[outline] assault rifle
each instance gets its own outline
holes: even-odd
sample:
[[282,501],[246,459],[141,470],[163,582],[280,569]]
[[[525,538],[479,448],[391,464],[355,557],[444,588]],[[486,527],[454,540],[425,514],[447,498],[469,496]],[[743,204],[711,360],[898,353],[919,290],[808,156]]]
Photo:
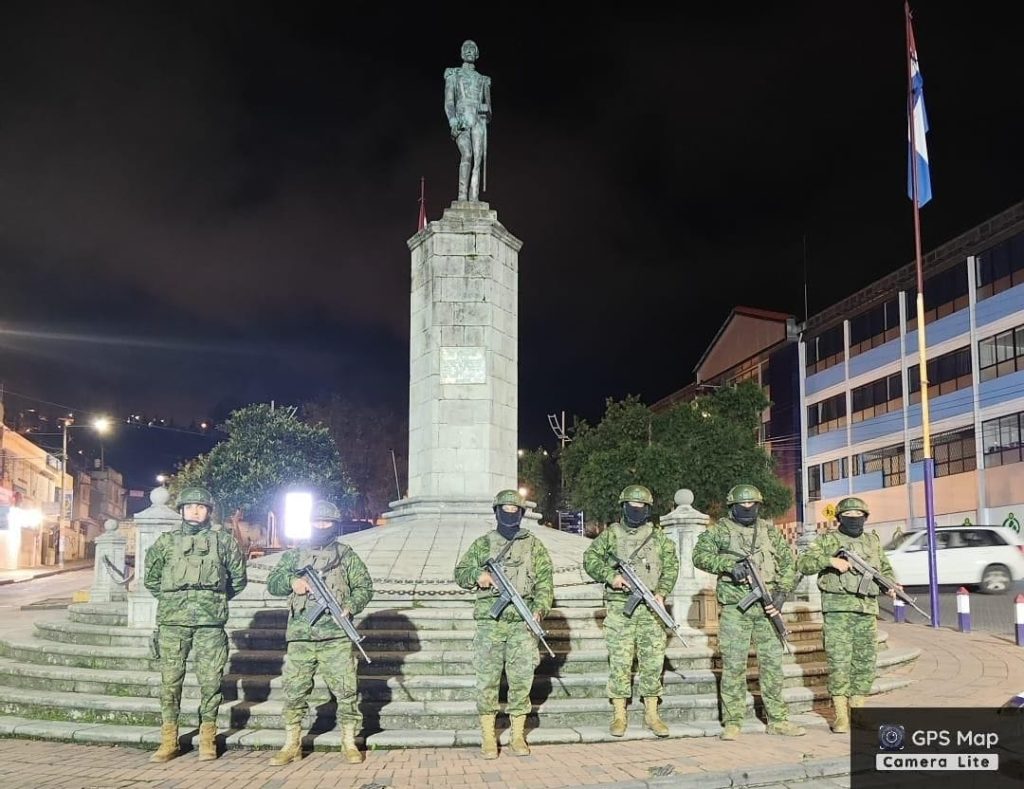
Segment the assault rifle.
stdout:
[[[737,563],[745,569],[748,581],[752,591],[737,604],[738,611],[745,612],[756,602],[760,601],[764,608],[773,604],[773,596],[764,581],[756,564],[750,556],[743,556]],[[787,653],[792,654],[792,649],[787,640],[790,634],[780,611],[769,618]]]
[[623,608],[623,612],[626,617],[631,617],[641,601],[662,621],[665,626],[674,632],[684,646],[688,646],[682,635],[679,626],[649,588],[640,578],[631,563],[625,560],[618,560],[616,569],[626,581],[630,591],[630,595]]
[[857,554],[853,551],[841,547],[836,553],[835,557],[844,559],[851,565],[851,569],[861,574],[861,579],[858,586],[857,594],[864,596],[868,595],[870,584],[872,580],[886,593],[894,590],[896,598],[911,606],[919,613],[930,621],[932,617],[916,605],[916,598],[911,597],[898,587],[895,581],[883,575]]
[[344,615],[342,608],[313,566],[307,565],[296,571],[299,578],[304,578],[311,588],[310,595],[313,605],[307,607],[306,619],[312,626],[325,612],[329,612],[335,621],[343,630],[348,638],[362,655],[363,659],[368,663],[372,662],[360,644],[365,637],[359,634],[355,628],[350,617]]
[[490,576],[493,584],[499,595],[490,611],[491,618],[497,620],[511,603],[533,634],[544,647],[552,658],[556,657],[546,640],[546,632],[536,620],[525,601],[505,574],[500,561],[492,558],[487,560],[484,564],[484,568]]

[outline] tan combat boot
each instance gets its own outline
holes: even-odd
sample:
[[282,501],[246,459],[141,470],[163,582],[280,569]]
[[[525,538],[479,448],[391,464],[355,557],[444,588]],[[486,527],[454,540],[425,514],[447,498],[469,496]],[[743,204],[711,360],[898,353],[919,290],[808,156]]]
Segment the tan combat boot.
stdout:
[[495,715],[480,715],[480,722],[482,738],[481,747],[481,753],[484,759],[494,759],[498,758],[498,749],[495,728]]
[[850,709],[861,708],[865,707],[866,696],[862,695],[852,695],[849,699],[849,705]]
[[835,711],[835,719],[830,729],[835,733],[849,733],[850,729],[849,712],[849,699],[845,696],[833,696],[832,699]]
[[525,738],[525,729],[526,715],[516,715],[511,717],[511,732],[510,747],[513,754],[517,756],[526,756],[530,755],[530,750]]
[[668,727],[660,717],[658,710],[659,697],[645,697],[644,701],[645,705],[645,715],[644,720],[647,727],[658,737],[668,737],[670,733]]
[[741,727],[736,724],[729,723],[724,725],[719,739],[726,741],[732,741],[737,739],[741,731]]
[[349,764],[357,764],[362,763],[364,758],[362,753],[358,748],[355,742],[355,723],[346,723],[342,725],[342,749],[344,757]]
[[169,761],[179,755],[178,728],[177,724],[173,723],[164,723],[161,727],[161,743],[157,751],[150,757],[149,761],[160,763]]
[[286,739],[284,745],[280,751],[271,758],[270,763],[271,766],[279,766],[299,761],[303,758],[301,742],[301,727],[298,725],[288,725],[285,730],[286,734]]
[[620,737],[624,735],[628,722],[626,710],[626,699],[622,698],[612,698],[613,706],[613,718],[609,730],[612,736]]
[[767,733],[770,734],[786,736],[802,736],[806,734],[806,730],[802,727],[795,724],[787,720],[770,722],[767,727]]
[[199,755],[198,760],[203,761],[214,760],[218,758],[216,743],[216,736],[217,730],[216,723],[201,723],[199,731]]

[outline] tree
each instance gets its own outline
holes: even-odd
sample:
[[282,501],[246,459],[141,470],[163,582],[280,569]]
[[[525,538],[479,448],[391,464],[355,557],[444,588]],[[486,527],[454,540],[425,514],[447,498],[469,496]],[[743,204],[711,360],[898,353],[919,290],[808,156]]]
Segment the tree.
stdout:
[[567,497],[572,505],[584,511],[589,520],[608,522],[619,517],[618,493],[629,483],[641,483],[653,490],[656,514],[672,509],[675,490],[685,486],[694,492],[695,506],[715,516],[724,512],[724,496],[732,485],[745,481],[758,486],[765,498],[763,510],[768,516],[786,511],[792,500],[792,492],[774,476],[772,459],[756,441],[761,412],[770,404],[757,384],[744,382],[655,414],[633,395],[622,401],[607,400],[605,416],[597,426],[579,422],[572,442],[566,447],[561,460]]
[[[358,492],[351,504],[352,514],[357,517],[374,520],[387,510],[389,503],[401,497],[401,493],[396,487],[396,465],[400,480],[406,478],[405,458],[408,438],[405,421],[385,407],[358,405],[335,394],[317,401],[305,404],[302,409],[303,417],[308,424],[322,427],[329,432],[338,448],[343,465]],[[394,463],[392,459],[392,449],[395,453]]]
[[536,502],[537,510],[541,515],[542,522],[553,523],[556,517],[557,468],[549,454],[542,446],[534,450],[520,450],[518,458],[518,475],[520,486],[526,488],[528,500]]
[[231,518],[239,516],[254,522],[262,522],[279,501],[278,497],[289,487],[303,488],[344,508],[356,493],[344,471],[334,440],[325,428],[308,425],[298,419],[294,408],[273,408],[267,404],[255,404],[233,411],[223,427],[227,438],[208,452],[182,464],[170,484],[173,494],[194,483],[211,489],[222,515]]

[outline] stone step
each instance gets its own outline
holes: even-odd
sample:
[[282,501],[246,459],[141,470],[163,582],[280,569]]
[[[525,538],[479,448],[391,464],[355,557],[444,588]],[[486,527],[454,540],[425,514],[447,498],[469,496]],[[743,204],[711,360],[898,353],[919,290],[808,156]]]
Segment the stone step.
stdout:
[[[156,672],[139,672],[25,664],[0,658],[0,686],[124,697],[158,698],[160,693],[160,675]],[[426,676],[392,677],[359,675],[360,692],[365,699],[380,701],[454,701],[475,699],[475,676]],[[534,698],[601,698],[605,697],[607,673],[583,674],[557,678],[541,675],[535,676]],[[225,700],[265,701],[282,699],[280,675],[250,675],[226,674],[222,686]],[[679,673],[668,671],[665,675],[665,694],[670,695],[693,693],[713,693],[718,685],[712,672]],[[199,687],[192,670],[186,673],[183,689],[183,698],[199,698]],[[311,699],[315,702],[330,700],[330,693],[321,678],[316,676]]]
[[[159,727],[114,725],[63,721],[48,721],[12,716],[0,716],[0,736],[108,745],[120,744],[154,750],[161,740]],[[357,737],[357,742],[372,750],[426,747],[478,747],[480,740],[479,730],[474,729],[425,731],[415,730],[394,730]],[[630,726],[622,738],[613,738],[608,733],[606,725],[587,727],[558,728],[544,724],[536,726],[531,722],[526,726],[530,742],[536,745],[551,744],[631,741],[656,739],[652,733],[641,727]],[[284,730],[243,729],[218,734],[220,748],[262,750],[270,751],[282,747],[285,737]],[[716,719],[669,725],[670,738],[716,737],[722,729]],[[304,749],[319,751],[339,751],[340,732],[335,730],[303,734]],[[791,720],[805,726],[827,730],[825,719],[815,714],[797,714]],[[198,731],[182,728],[180,740],[194,752],[198,749]],[[763,732],[764,724],[749,717],[742,729],[748,733]],[[499,716],[500,743],[507,746],[509,737],[507,720]]]
[[[20,663],[8,658],[0,658],[0,686],[126,697],[158,697],[160,690],[159,672],[81,668]],[[359,686],[364,698],[384,702],[395,700],[400,701],[466,700],[474,698],[474,677],[471,666],[466,665],[466,673],[454,675],[390,675],[367,672],[370,667],[360,664]],[[599,672],[554,676],[538,671],[534,684],[534,698],[600,698],[605,696],[607,673],[605,664]],[[229,673],[224,677],[223,692],[227,700],[263,701],[281,698],[281,674]],[[668,668],[664,673],[665,695],[713,693],[717,687],[716,671],[705,669],[681,671]],[[825,661],[783,664],[784,685],[791,688],[827,679],[828,670]],[[918,658],[920,649],[891,649],[880,653],[877,661],[879,673]],[[183,697],[198,698],[199,690],[191,664],[184,683]],[[313,700],[328,700],[329,694],[321,678],[317,675],[312,696]],[[751,690],[756,691],[759,669],[755,663],[746,671]]]
[[[154,698],[120,698],[88,694],[76,694],[72,697],[60,692],[18,689],[0,687],[0,715],[37,719],[73,721],[83,724],[98,723],[125,726],[157,727],[160,722],[160,701]],[[442,730],[472,730],[479,724],[475,701],[391,702],[385,705],[364,699],[360,704],[366,732],[405,730],[433,731]],[[607,698],[551,699],[535,706],[529,717],[531,725],[558,728],[598,727],[607,725],[611,709]],[[269,700],[264,702],[226,701],[221,707],[218,724],[221,729],[283,729],[281,702]],[[713,693],[688,696],[667,696],[661,703],[661,715],[666,721],[674,723],[711,722],[718,716],[718,695]],[[783,697],[792,713],[806,712],[829,697],[825,685],[784,688]],[[303,727],[334,728],[336,711],[331,703],[313,706],[303,721]],[[183,704],[181,727],[198,726],[194,699],[191,704]],[[638,700],[630,705],[629,719],[632,728],[642,727],[643,705]],[[876,693],[909,684],[909,680],[882,678],[876,682]],[[754,699],[748,694],[747,702],[748,714]]]

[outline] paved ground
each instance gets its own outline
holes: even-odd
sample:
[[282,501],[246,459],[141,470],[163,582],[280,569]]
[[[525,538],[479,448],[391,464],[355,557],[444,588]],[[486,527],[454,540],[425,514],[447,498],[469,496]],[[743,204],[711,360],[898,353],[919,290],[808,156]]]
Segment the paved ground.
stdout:
[[[518,759],[504,753],[497,761],[483,761],[475,749],[415,749],[371,752],[364,765],[346,766],[337,754],[313,753],[298,764],[274,769],[267,764],[269,752],[231,751],[213,763],[200,763],[193,752],[162,766],[148,764],[149,753],[131,748],[0,740],[0,785],[6,789],[57,787],[64,789],[123,789],[130,786],[178,789],[223,786],[269,789],[348,787],[355,789],[442,787],[466,789],[493,785],[503,787],[619,787],[623,789],[650,787],[802,786],[847,786],[848,737],[830,734],[825,726],[826,712],[805,716],[812,729],[806,738],[784,738],[751,733],[730,744],[711,739],[649,740],[629,743],[535,746],[532,756]],[[921,658],[903,671],[914,683],[870,702],[879,706],[1001,706],[1013,694],[1024,689],[1024,651],[1007,636],[977,632],[970,634],[915,625],[889,625],[893,644],[922,648]]]
[[[0,587],[7,585],[33,581],[39,579],[61,575],[82,570],[86,568],[91,569],[94,565],[93,560],[89,559],[68,561],[63,568],[59,566],[44,566],[13,570],[0,570]],[[92,579],[91,572],[88,577],[89,581],[88,586]]]
[[[1017,581],[1009,592],[1004,594],[988,595],[972,592],[970,596],[970,603],[972,619],[972,629],[992,632],[1013,634],[1015,626],[1014,621],[1014,599],[1019,594],[1024,593],[1024,581]],[[939,586],[939,594],[941,625],[953,628],[957,627],[956,586]],[[926,613],[930,611],[928,586],[922,587],[910,587],[906,590]],[[883,616],[891,620],[891,605],[887,597],[880,597],[880,604],[883,609]],[[908,622],[926,622],[927,621],[908,606]]]

